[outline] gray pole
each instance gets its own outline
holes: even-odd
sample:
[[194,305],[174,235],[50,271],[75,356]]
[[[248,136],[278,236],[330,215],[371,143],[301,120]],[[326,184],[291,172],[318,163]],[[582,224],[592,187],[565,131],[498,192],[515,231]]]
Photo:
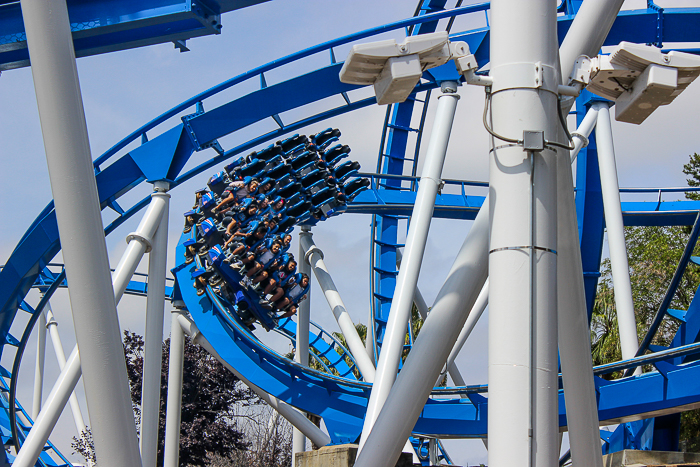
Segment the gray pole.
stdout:
[[65,265],[76,337],[81,354],[81,364],[97,458],[101,467],[120,467],[141,465],[120,333],[98,198],[67,10],[66,2],[53,0],[22,0],[21,3],[50,178]]

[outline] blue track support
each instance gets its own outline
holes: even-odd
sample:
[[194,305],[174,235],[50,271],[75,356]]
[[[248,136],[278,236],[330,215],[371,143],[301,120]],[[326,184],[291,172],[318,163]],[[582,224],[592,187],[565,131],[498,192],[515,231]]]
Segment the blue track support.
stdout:
[[[184,43],[190,38],[221,33],[221,13],[249,6],[267,0],[208,0],[204,2],[189,0],[112,0],[105,2],[99,0],[67,1],[76,57],[81,57],[155,44],[173,42],[182,51],[188,50]],[[26,40],[19,2],[0,2],[0,71],[29,65],[29,61]]]
[[[577,157],[575,198],[580,242],[588,318],[590,323],[600,272],[600,267],[604,238],[604,213],[595,132],[593,131],[589,137],[589,143],[587,147],[581,149]],[[577,125],[581,123],[586,113],[590,107],[587,103],[587,98],[577,98],[576,109]]]

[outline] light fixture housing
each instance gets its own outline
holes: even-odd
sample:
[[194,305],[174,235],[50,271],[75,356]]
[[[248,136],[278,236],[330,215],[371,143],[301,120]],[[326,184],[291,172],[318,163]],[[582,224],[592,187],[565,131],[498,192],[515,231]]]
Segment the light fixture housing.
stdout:
[[666,53],[655,47],[625,42],[621,42],[610,55],[600,55],[591,59],[585,56],[579,57],[570,79],[572,83],[578,82],[585,85],[589,91],[616,103],[616,120],[636,124],[640,124],[661,105],[669,105],[700,73],[700,57],[686,53],[674,51]]
[[419,82],[423,72],[428,69],[442,65],[454,57],[455,50],[459,56],[470,54],[465,42],[450,43],[447,32],[434,33],[408,37],[400,44],[393,40],[387,40],[353,46],[339,74],[341,83],[360,85],[374,85],[377,103],[381,105],[405,101]]

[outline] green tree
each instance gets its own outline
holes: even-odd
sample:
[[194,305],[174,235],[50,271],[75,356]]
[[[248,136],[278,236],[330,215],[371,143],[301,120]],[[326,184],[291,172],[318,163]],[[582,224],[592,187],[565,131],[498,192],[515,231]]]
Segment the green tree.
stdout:
[[[639,341],[643,339],[666,293],[689,238],[691,228],[685,227],[628,227],[624,229],[629,261],[630,275]],[[594,306],[591,327],[593,360],[595,365],[621,360],[614,295],[610,262],[606,258],[601,267],[601,277]],[[700,269],[691,263],[686,269],[669,308],[687,310],[700,284]],[[689,440],[700,437],[700,413],[696,411],[682,413],[681,440]],[[680,323],[666,315],[651,344],[666,346],[670,344]],[[691,154],[689,163],[684,165],[683,171],[687,176],[688,186],[700,187],[700,154]],[[687,199],[700,200],[700,193],[686,192]],[[619,373],[604,376],[610,380],[619,377]],[[696,245],[693,254],[700,255],[700,245]]]

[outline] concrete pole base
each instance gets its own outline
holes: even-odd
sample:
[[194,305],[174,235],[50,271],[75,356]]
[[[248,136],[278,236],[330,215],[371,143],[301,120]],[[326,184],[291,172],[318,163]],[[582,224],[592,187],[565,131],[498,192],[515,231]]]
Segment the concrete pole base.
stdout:
[[700,453],[657,451],[627,450],[624,450],[603,456],[603,463],[604,467],[643,466],[659,466],[672,467],[693,466],[700,465]]
[[[342,445],[335,445],[322,447],[318,450],[297,453],[295,456],[294,467],[353,467],[355,463],[359,446],[356,444],[344,444]],[[413,467],[413,457],[411,453],[403,452],[399,458],[396,467]]]

